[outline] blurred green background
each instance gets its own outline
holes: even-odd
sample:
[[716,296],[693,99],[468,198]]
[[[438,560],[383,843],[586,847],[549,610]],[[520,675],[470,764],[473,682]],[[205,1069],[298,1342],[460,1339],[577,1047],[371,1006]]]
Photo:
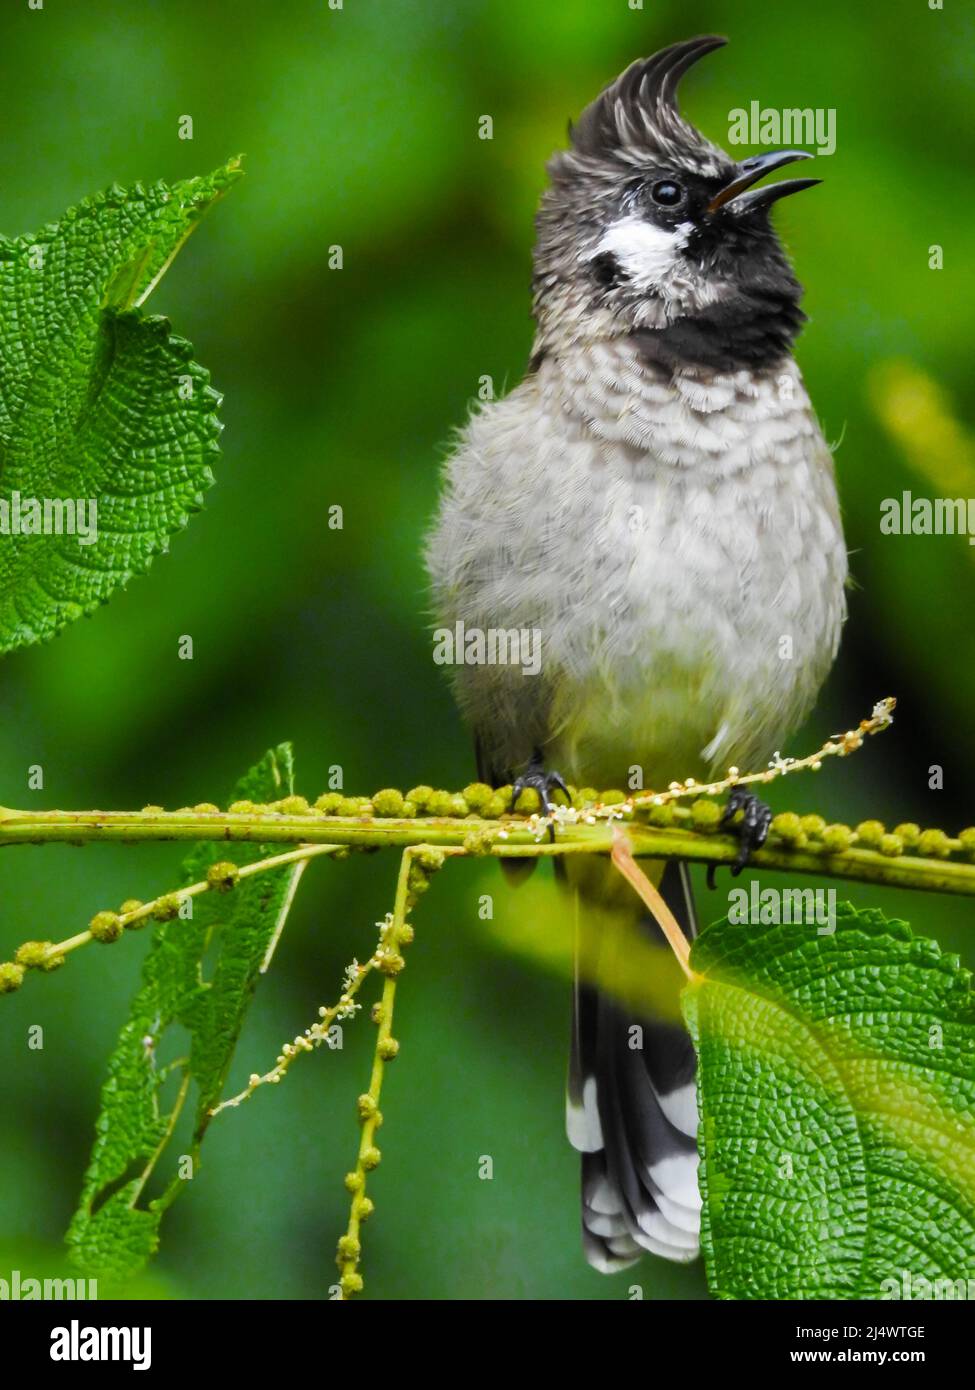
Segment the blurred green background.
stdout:
[[[0,24],[0,226],[9,234],[32,230],[103,185],[203,173],[242,150],[248,175],[193,236],[149,304],[189,337],[224,397],[224,456],[205,510],[144,579],[51,644],[8,657],[0,670],[0,805],[122,808],[218,799],[270,743],[295,741],[301,790],[313,798],[339,763],[350,793],[422,781],[456,788],[472,776],[471,752],[427,637],[421,538],[436,501],[439,460],[485,373],[500,387],[518,381],[530,348],[529,253],[545,158],[563,141],[566,121],[630,60],[694,32],[725,32],[733,43],[687,79],[684,109],[713,139],[725,140],[730,109],[749,105],[835,107],[839,148],[819,165],[825,186],[776,212],[806,290],[810,318],[798,355],[837,458],[856,588],[839,664],[796,753],[858,720],[885,693],[899,696],[897,724],[851,761],[777,789],[776,803],[852,822],[867,814],[954,829],[972,822],[975,553],[962,538],[881,538],[878,503],[904,489],[939,494],[919,472],[927,427],[947,428],[970,468],[973,299],[971,220],[973,12],[908,0],[881,3],[658,0],[637,11],[621,0],[349,0],[336,12],[322,0],[137,0],[4,0]],[[498,923],[530,934],[533,925],[488,864],[452,865],[422,905],[396,1020],[403,1053],[388,1079],[376,1215],[366,1231],[366,1293],[383,1298],[621,1298],[638,1282],[647,1298],[705,1297],[703,1271],[653,1261],[608,1280],[590,1272],[579,1253],[576,1160],[563,1137],[562,1094],[570,999],[564,982],[492,945],[477,914],[479,893],[494,892]],[[163,1253],[135,1293],[179,1297],[319,1298],[327,1290],[357,1137],[353,1103],[367,1076],[372,1027],[360,1019],[340,1051],[301,1060],[286,1083],[213,1124],[200,1173],[163,1225]],[[92,947],[3,1002],[0,1036],[0,1276],[63,1268],[60,1245],[87,1157],[105,1061],[137,981],[146,939],[134,937],[110,953]],[[335,995],[347,959],[366,954],[391,899],[396,863],[386,856],[309,870],[272,972],[257,995],[230,1082],[240,1084]],[[95,910],[172,886],[177,848],[8,849],[0,867],[0,958],[26,937],[59,938],[81,928]],[[902,916],[975,964],[971,904],[862,889],[853,898]],[[915,458],[885,428],[884,364],[903,360],[944,388],[940,404],[909,427]],[[43,1023],[45,1050],[26,1050],[26,1029]],[[26,790],[28,765],[44,767],[44,791]],[[328,506],[343,505],[345,530],[327,530]],[[195,660],[177,660],[179,635],[194,636]],[[944,270],[928,269],[928,246],[944,245]],[[476,138],[483,113],[494,116],[494,141]],[[478,1180],[479,1156],[494,1157],[494,1181]],[[344,269],[328,270],[329,245],[343,245]],[[928,790],[931,765],[944,767],[944,790]],[[176,136],[184,114],[194,117],[193,141]]]

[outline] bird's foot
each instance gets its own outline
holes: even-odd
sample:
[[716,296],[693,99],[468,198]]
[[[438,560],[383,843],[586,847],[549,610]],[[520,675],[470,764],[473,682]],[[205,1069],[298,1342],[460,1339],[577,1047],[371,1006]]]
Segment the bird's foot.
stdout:
[[[748,863],[753,852],[763,846],[767,838],[772,819],[772,809],[753,792],[744,787],[736,787],[731,792],[720,822],[720,829],[730,828],[737,836],[739,841],[738,855],[731,866],[731,875],[736,878]],[[710,864],[707,879],[709,888],[714,888],[714,873],[717,866]],[[741,819],[737,820],[738,812],[742,813]]]
[[544,814],[552,814],[556,809],[555,803],[551,799],[551,791],[560,789],[569,800],[569,793],[561,774],[556,771],[546,771],[541,760],[532,759],[524,773],[517,778],[512,787],[511,808],[513,812],[523,790],[530,788],[538,793]]

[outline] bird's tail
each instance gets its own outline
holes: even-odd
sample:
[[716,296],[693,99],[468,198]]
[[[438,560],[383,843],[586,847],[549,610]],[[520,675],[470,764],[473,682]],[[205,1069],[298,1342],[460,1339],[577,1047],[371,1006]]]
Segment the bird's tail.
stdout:
[[[578,942],[572,1044],[567,1093],[567,1132],[571,1143],[581,1153],[583,1245],[589,1263],[602,1272],[614,1272],[633,1263],[646,1251],[681,1263],[698,1255],[701,1202],[698,1187],[697,1117],[694,1049],[684,1027],[644,1017],[646,1009],[632,1009],[591,980],[606,980],[606,953],[621,950],[617,934],[603,932],[598,949],[602,956],[599,970],[581,969]],[[697,931],[687,867],[670,860],[663,870],[658,888],[689,938]],[[657,925],[643,918],[640,933],[659,939]],[[583,931],[586,926],[586,888],[581,889],[579,907]]]

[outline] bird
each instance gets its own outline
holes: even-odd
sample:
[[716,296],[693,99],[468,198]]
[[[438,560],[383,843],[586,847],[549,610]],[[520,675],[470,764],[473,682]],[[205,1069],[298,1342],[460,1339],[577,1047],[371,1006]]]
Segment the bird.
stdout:
[[[435,621],[478,632],[538,633],[538,668],[505,660],[456,661],[450,672],[455,697],[473,736],[480,778],[493,786],[534,787],[549,810],[560,787],[653,787],[767,764],[807,716],[834,661],[846,612],[847,559],[832,457],[792,352],[803,325],[802,291],[770,216],[776,203],[822,181],[799,177],[758,186],[765,175],[811,156],[800,150],[774,150],[737,161],[681,116],[677,88],[690,67],[728,41],[712,34],[678,42],[630,65],[569,124],[568,147],[553,155],[536,220],[532,284],[534,339],[524,380],[499,399],[477,404],[445,461],[440,501],[425,551]],[[646,1254],[686,1263],[700,1251],[695,1053],[683,1026],[637,1010],[577,965],[566,1109],[567,1136],[581,1155],[583,1249],[591,1265],[606,1274],[625,1268]],[[591,920],[597,955],[616,952],[626,974],[624,938],[604,925],[611,914],[650,936],[657,929],[605,857],[565,856],[561,875],[585,934]],[[772,813],[749,789],[735,787],[722,821],[739,835],[738,872],[767,834]],[[647,869],[688,936],[698,929],[687,866],[657,861]]]

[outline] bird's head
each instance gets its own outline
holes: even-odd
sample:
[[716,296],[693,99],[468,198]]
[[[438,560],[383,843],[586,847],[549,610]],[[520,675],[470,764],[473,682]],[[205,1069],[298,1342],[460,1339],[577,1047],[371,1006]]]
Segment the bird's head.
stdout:
[[755,188],[764,175],[809,155],[797,150],[775,151],[737,162],[683,119],[676,103],[681,76],[702,56],[724,45],[725,39],[711,36],[687,40],[633,64],[588,106],[570,132],[571,148],[556,155],[549,164],[550,183],[538,212],[534,283],[539,350],[544,353],[577,341],[639,334],[666,358],[724,368],[773,362],[787,352],[802,322],[799,287],[769,217],[776,201],[819,181],[794,179]]

